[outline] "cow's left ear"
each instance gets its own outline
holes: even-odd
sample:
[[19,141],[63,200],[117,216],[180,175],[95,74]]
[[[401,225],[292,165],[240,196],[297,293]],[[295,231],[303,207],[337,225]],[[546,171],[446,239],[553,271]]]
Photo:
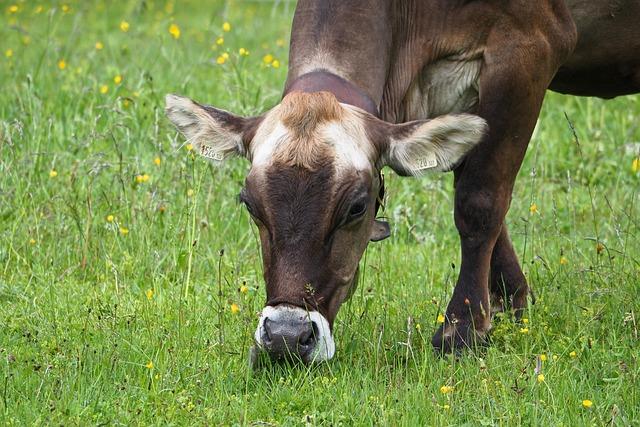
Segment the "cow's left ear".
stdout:
[[379,167],[388,166],[402,176],[417,176],[427,172],[443,172],[451,170],[461,161],[465,154],[481,141],[487,130],[487,124],[485,120],[475,115],[460,114],[442,116],[431,120],[417,121],[396,125],[385,123],[381,125],[387,128],[377,134],[383,136],[384,141],[377,141],[380,153]]
[[246,118],[213,107],[202,105],[188,98],[170,94],[165,97],[167,116],[185,137],[188,143],[192,144],[196,152],[205,157],[216,162],[221,162],[226,158],[232,155],[246,156],[249,144],[261,119],[260,117]]

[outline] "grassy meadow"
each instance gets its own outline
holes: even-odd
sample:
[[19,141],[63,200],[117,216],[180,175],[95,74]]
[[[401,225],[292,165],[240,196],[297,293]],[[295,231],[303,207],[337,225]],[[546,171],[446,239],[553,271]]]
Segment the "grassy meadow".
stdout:
[[[435,357],[429,342],[450,295],[459,269],[459,245],[452,215],[452,174],[410,179],[385,171],[387,186],[386,214],[392,226],[392,238],[369,246],[361,265],[361,281],[354,297],[342,307],[335,326],[336,358],[314,367],[267,365],[252,372],[246,359],[265,296],[257,232],[237,198],[249,164],[236,158],[220,169],[195,156],[163,115],[165,93],[179,93],[244,115],[259,114],[278,102],[286,74],[290,23],[295,3],[286,1],[58,1],[0,1],[0,424],[5,425],[536,425],[640,425],[640,194],[640,96],[607,101],[549,94],[517,183],[508,221],[515,246],[537,299],[520,324],[503,315],[494,320],[491,348],[459,359]],[[574,123],[578,145],[564,115]]]

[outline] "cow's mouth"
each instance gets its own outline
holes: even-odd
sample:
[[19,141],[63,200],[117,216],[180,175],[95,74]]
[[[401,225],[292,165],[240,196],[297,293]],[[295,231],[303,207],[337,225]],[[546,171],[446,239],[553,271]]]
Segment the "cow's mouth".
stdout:
[[266,351],[272,359],[281,360],[300,360],[306,363],[320,362],[331,359],[335,353],[335,345],[327,318],[317,311],[310,311],[297,307],[281,304],[276,306],[268,306],[263,309],[255,335],[255,340],[259,350]]

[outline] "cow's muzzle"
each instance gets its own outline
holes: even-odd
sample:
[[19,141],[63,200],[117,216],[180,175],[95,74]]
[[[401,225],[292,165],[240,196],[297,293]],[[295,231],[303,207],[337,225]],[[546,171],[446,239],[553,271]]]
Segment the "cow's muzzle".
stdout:
[[331,333],[328,321],[318,311],[308,311],[301,308],[284,305],[268,306],[263,309],[258,326],[255,333],[255,339],[259,347],[268,352],[272,358],[277,359],[301,360],[306,363],[323,361],[332,358],[335,352],[335,345]]

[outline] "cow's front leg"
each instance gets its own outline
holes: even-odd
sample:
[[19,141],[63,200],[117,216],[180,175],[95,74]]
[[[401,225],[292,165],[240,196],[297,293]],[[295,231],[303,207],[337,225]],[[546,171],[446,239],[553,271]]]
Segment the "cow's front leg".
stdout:
[[[489,123],[489,132],[485,139],[468,155],[463,164],[456,170],[455,221],[460,236],[462,261],[459,277],[446,312],[445,321],[431,340],[436,350],[449,352],[482,342],[491,325],[490,289],[489,285],[491,260],[496,243],[501,237],[504,221],[510,202],[514,181],[521,164],[538,115],[546,89],[558,67],[572,48],[575,41],[569,23],[566,35],[561,32],[548,37],[541,31],[529,34],[495,32],[489,40],[484,56],[485,61],[479,84],[480,99],[477,113]],[[518,262],[504,230],[493,265],[503,267],[503,272]],[[549,27],[554,31],[559,28]]]
[[489,282],[491,257],[496,242],[500,234],[503,220],[509,205],[511,186],[507,183],[501,183],[489,175],[477,182],[478,173],[465,174],[464,170],[458,173],[455,200],[455,220],[460,236],[462,255],[460,274],[446,312],[445,321],[433,338],[433,344],[437,349],[446,352],[483,343],[485,335],[490,328],[491,310]]

